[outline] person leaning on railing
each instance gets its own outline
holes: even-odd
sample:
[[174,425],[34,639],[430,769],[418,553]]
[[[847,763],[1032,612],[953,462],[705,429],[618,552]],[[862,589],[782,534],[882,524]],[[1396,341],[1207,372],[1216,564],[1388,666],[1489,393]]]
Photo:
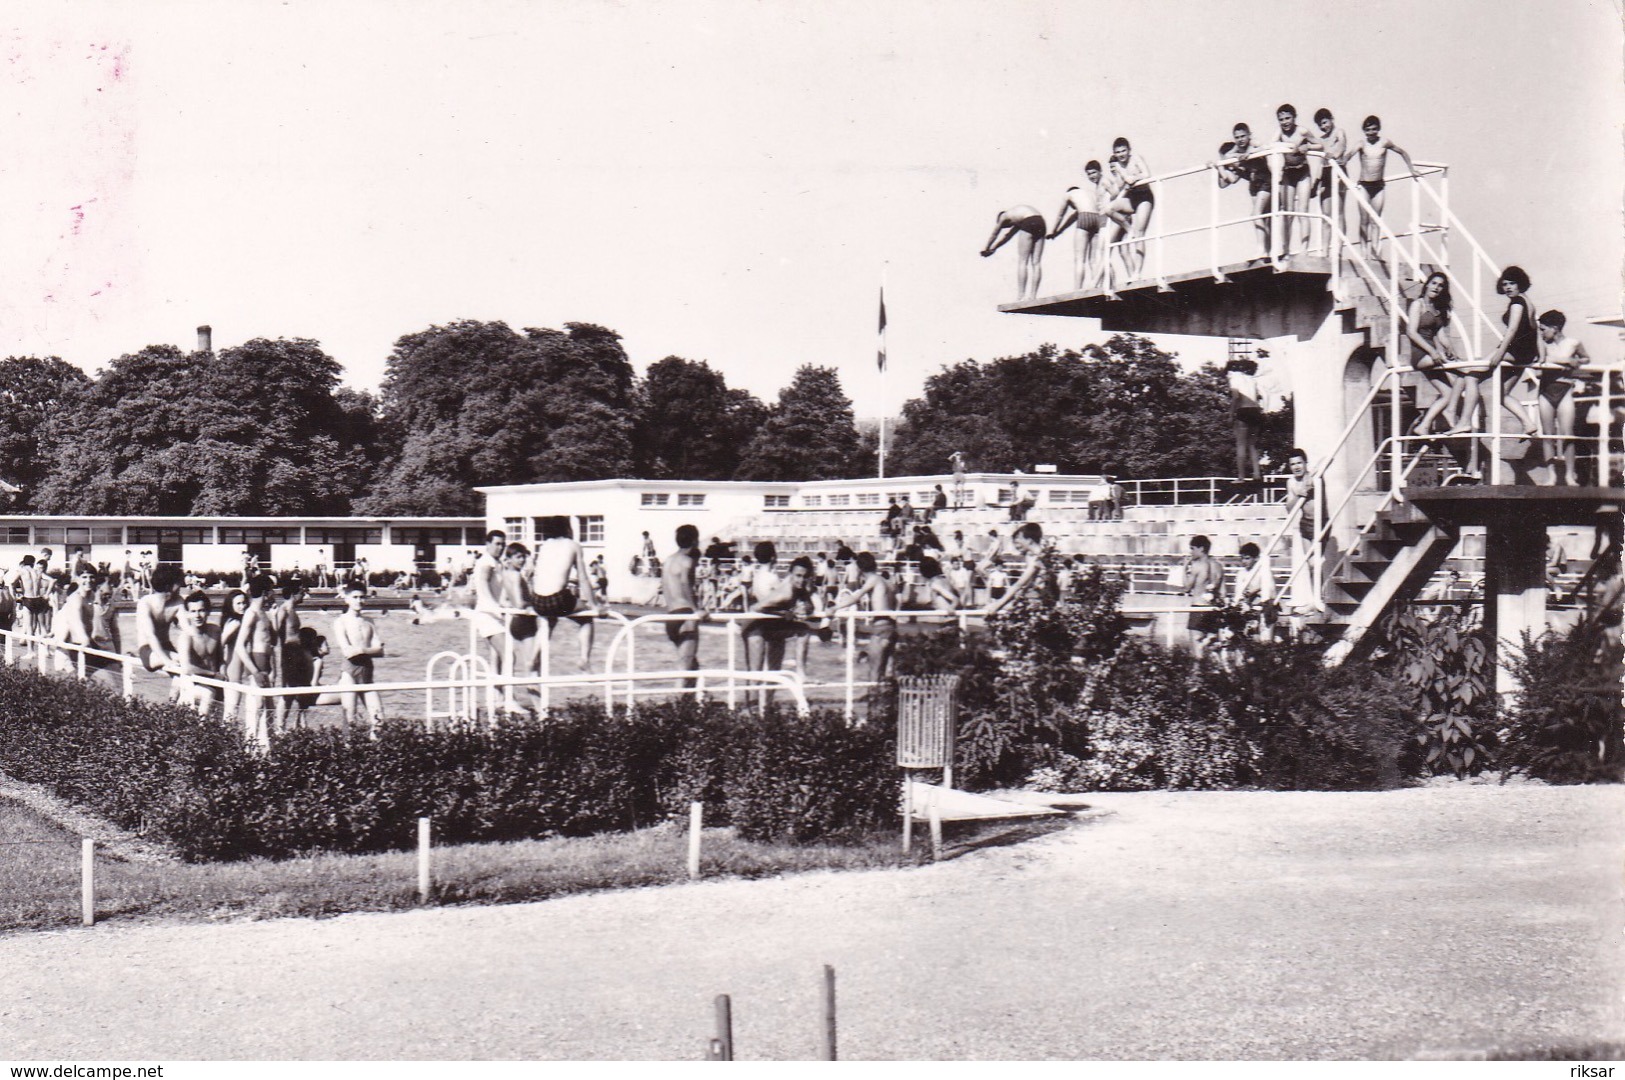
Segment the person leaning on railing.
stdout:
[[1554,475],[1554,483],[1577,485],[1575,429],[1576,414],[1575,391],[1580,384],[1580,368],[1590,360],[1583,344],[1575,338],[1565,335],[1566,317],[1563,312],[1553,309],[1539,315],[1538,327],[1546,358],[1540,366],[1538,406],[1544,430],[1553,432],[1560,441],[1561,473]]

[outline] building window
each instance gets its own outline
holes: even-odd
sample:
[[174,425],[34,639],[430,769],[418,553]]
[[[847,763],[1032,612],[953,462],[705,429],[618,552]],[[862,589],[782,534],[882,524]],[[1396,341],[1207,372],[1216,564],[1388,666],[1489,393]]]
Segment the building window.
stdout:
[[665,493],[646,492],[641,494],[640,503],[642,507],[665,506],[668,504],[669,494]]
[[214,543],[214,528],[140,527],[131,526],[128,531],[130,544],[197,544]]
[[600,515],[578,515],[576,519],[577,523],[577,535],[580,542],[584,544],[604,544],[604,517]]
[[90,543],[95,544],[117,545],[123,543],[123,527],[92,527],[90,531]]
[[817,507],[822,505],[822,496],[818,495],[807,495],[803,497],[803,504],[808,507]]
[[857,496],[857,504],[861,506],[878,506],[880,503],[880,493],[859,493]]
[[30,544],[29,526],[7,526],[0,529],[0,541],[9,544]]
[[833,494],[829,496],[828,501],[830,506],[849,506],[851,503],[851,496],[847,494]]
[[704,505],[706,496],[702,493],[679,493],[677,502],[678,506],[698,507]]
[[509,517],[503,519],[503,530],[509,543],[529,543],[529,534],[526,524],[526,519],[522,517]]
[[790,496],[786,495],[766,495],[764,498],[764,508],[786,508],[789,506]]
[[391,529],[392,542],[401,545],[423,546],[456,545],[463,543],[463,529],[455,527],[397,527]]
[[320,527],[312,526],[305,529],[305,545],[334,544],[380,544],[382,540],[382,528],[332,527]]
[[[220,544],[295,544],[300,542],[300,532],[299,528],[271,527],[221,527],[220,532]],[[183,541],[183,543],[203,543],[207,540]],[[199,532],[203,530],[191,530]]]

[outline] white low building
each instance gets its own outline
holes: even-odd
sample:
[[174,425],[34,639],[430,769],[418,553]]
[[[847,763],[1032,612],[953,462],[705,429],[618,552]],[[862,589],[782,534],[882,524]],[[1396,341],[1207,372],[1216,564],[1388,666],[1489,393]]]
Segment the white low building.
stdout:
[[892,501],[923,511],[935,504],[939,488],[949,505],[967,508],[1008,507],[1013,501],[1031,499],[1036,509],[1073,508],[1080,516],[1091,500],[1105,500],[1106,480],[1098,475],[977,473],[961,476],[943,475],[794,482],[606,480],[494,486],[475,489],[486,497],[487,527],[506,531],[510,540],[535,545],[540,517],[565,515],[590,558],[603,557],[611,600],[643,603],[652,598],[658,581],[633,571],[643,553],[645,533],[662,559],[675,548],[674,531],[682,523],[697,526],[702,549],[714,539],[742,544],[742,555],[758,539],[773,539],[783,556],[835,549],[843,539],[858,550],[876,545],[880,525]]

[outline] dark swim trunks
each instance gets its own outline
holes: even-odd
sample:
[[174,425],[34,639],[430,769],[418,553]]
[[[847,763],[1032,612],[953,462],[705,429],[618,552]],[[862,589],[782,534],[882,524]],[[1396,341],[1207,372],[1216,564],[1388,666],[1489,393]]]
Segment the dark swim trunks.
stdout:
[[48,597],[20,597],[19,602],[26,610],[35,615],[43,614],[51,610]]
[[1543,376],[1540,382],[1539,391],[1541,397],[1555,407],[1559,405],[1575,388],[1567,376],[1547,377]]
[[570,614],[574,612],[579,602],[578,594],[573,587],[568,586],[555,593],[534,598],[532,605],[538,615],[551,621]]
[[1385,180],[1370,181],[1362,180],[1357,183],[1368,199],[1374,198],[1378,194],[1384,191],[1385,187]]
[[1131,208],[1137,208],[1142,205],[1154,205],[1155,197],[1149,185],[1144,184],[1128,187],[1127,195]]
[[374,662],[372,657],[367,654],[353,657],[346,657],[344,661],[345,672],[353,683],[360,684],[372,684],[374,680]]
[[[679,621],[675,620],[664,623],[666,635],[673,645],[678,645],[685,639],[698,637],[699,631],[699,621],[691,619]],[[670,610],[669,614],[692,614],[695,610],[691,607],[679,607]]]
[[1310,174],[1309,164],[1305,163],[1298,165],[1284,165],[1281,171],[1281,181],[1283,185],[1294,184],[1309,178]]

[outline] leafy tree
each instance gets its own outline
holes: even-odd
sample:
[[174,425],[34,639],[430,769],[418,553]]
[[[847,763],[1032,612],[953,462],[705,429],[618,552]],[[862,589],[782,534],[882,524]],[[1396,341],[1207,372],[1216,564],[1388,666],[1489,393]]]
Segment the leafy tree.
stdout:
[[356,508],[363,513],[452,514],[478,512],[481,500],[474,487],[498,484],[595,479],[632,474],[633,371],[616,333],[590,324],[568,323],[564,331],[530,328],[519,334],[505,324],[465,320],[401,337],[392,351],[381,396],[384,430],[399,433],[400,455]]
[[259,339],[217,353],[183,353],[171,346],[153,346],[115,360],[86,391],[52,417],[42,437],[50,450],[51,469],[38,494],[39,509],[60,513],[153,514],[311,514],[348,512],[351,496],[368,482],[367,432],[337,397],[340,366],[311,339]]
[[887,467],[899,473],[945,472],[951,451],[962,450],[974,470],[1005,471],[1047,462],[1069,472],[1107,472],[1136,477],[1225,474],[1230,470],[1232,441],[1227,388],[1222,373],[1211,366],[1191,375],[1181,371],[1174,357],[1133,335],[1116,335],[1103,344],[1061,352],[1050,344],[1024,356],[1001,358],[985,364],[966,359],[928,378],[924,396],[906,403]]
[[800,481],[852,477],[866,469],[850,399],[845,396],[834,368],[804,364],[784,391],[742,456],[738,474],[740,479]]
[[48,422],[60,411],[73,408],[91,386],[90,378],[80,369],[57,358],[10,357],[0,362],[0,471],[0,478],[23,488],[15,503],[20,510],[29,508],[34,492],[49,470],[49,461],[41,456],[41,439]]
[[705,363],[669,356],[649,367],[638,389],[638,412],[634,440],[640,476],[661,479],[723,480],[732,478],[739,468],[741,452],[765,421],[768,410],[749,392],[728,387],[722,374]]

